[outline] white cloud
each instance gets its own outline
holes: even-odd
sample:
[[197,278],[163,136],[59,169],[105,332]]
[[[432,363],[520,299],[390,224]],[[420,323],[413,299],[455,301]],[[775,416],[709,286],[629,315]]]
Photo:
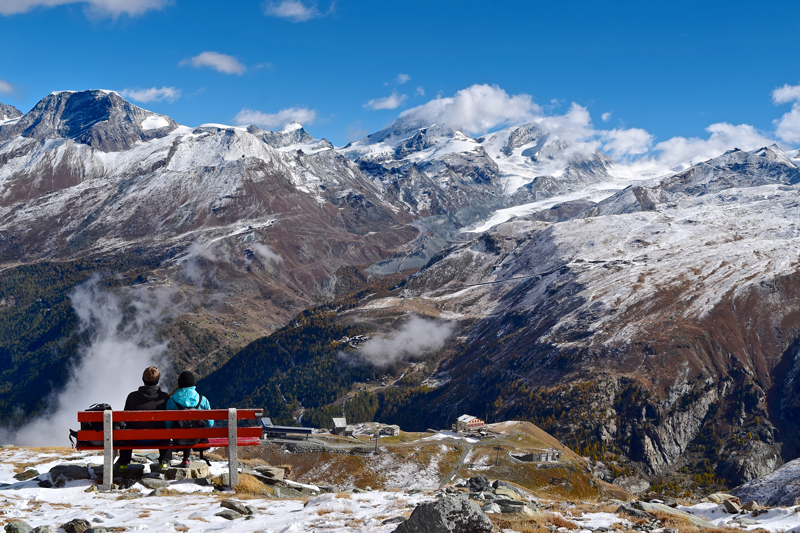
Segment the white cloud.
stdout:
[[373,110],[395,109],[401,105],[407,98],[407,94],[399,95],[393,91],[391,95],[383,98],[375,99],[368,101],[363,107]]
[[800,85],[792,86],[785,84],[784,86],[776,89],[772,92],[773,101],[776,105],[783,104],[794,101],[800,101]]
[[205,51],[197,56],[183,60],[178,64],[182,65],[189,64],[195,68],[208,67],[223,73],[241,75],[246,71],[246,67],[234,57],[229,55],[211,51]]
[[88,13],[101,16],[109,16],[115,18],[123,14],[133,16],[140,15],[150,10],[158,10],[173,3],[172,0],[1,0],[0,5],[0,14],[5,16],[27,12],[38,7],[48,8],[68,4],[86,4]]
[[333,2],[328,10],[324,13],[319,10],[315,2],[306,2],[299,0],[283,0],[279,1],[267,1],[262,4],[265,15],[270,16],[287,19],[293,22],[304,22],[312,19],[326,16],[334,10],[335,6],[335,2]]
[[405,111],[400,114],[399,121],[411,123],[422,122],[429,124],[441,124],[470,133],[483,133],[494,127],[531,121],[542,109],[534,103],[530,95],[524,94],[510,96],[498,86],[482,85],[477,84],[457,92],[453,97],[437,98],[417,107]]
[[378,367],[384,367],[399,361],[413,359],[431,352],[441,349],[454,330],[454,324],[446,322],[438,322],[421,318],[414,315],[389,337],[373,337],[361,346],[355,353],[347,352],[342,352],[342,356],[346,357],[351,356]]
[[253,243],[251,246],[255,253],[264,261],[270,263],[279,263],[283,261],[283,257],[271,247],[267,245],[260,243]]
[[14,93],[14,89],[12,85],[4,80],[0,80],[0,94],[12,94]]
[[420,86],[416,88],[415,96],[423,96],[425,95],[425,91],[423,87],[421,86]]
[[274,114],[264,113],[260,111],[244,108],[238,113],[234,119],[236,125],[254,125],[266,129],[277,129],[290,122],[297,122],[306,125],[312,124],[316,118],[316,111],[303,107],[293,107],[291,108],[283,109]]
[[411,76],[407,74],[404,74],[400,73],[394,80],[396,84],[401,85],[406,83],[411,80]]
[[776,136],[787,143],[800,143],[800,104],[795,103],[790,112],[785,114],[779,119],[775,121],[776,127]]
[[604,142],[603,149],[609,152],[615,158],[623,158],[643,154],[650,150],[653,140],[653,136],[643,129],[634,128],[628,129],[614,129],[606,132],[601,136]]
[[181,90],[174,87],[169,87],[163,86],[161,89],[154,87],[148,89],[128,88],[120,91],[120,95],[128,99],[144,103],[166,100],[171,103],[178,99],[182,96]]
[[602,122],[608,122],[610,119],[612,115],[612,113],[610,112],[606,112],[601,115]]
[[791,111],[785,114],[779,119],[775,120],[776,132],[777,137],[786,142],[791,143],[800,143],[800,85],[792,86],[787,84],[782,87],[774,90],[772,94],[773,102],[777,105],[794,102]]

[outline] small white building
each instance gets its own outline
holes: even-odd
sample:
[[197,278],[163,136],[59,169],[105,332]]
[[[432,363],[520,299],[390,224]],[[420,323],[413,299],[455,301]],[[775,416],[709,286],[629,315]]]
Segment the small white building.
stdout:
[[400,430],[399,425],[385,425],[380,430],[380,434],[388,436],[399,436]]
[[348,425],[345,416],[340,418],[333,418],[331,423],[332,429],[331,431],[334,435],[345,436]]
[[453,431],[459,432],[464,431],[472,431],[482,427],[485,425],[484,421],[476,417],[469,415],[465,414],[459,417],[458,416],[456,423],[452,427]]

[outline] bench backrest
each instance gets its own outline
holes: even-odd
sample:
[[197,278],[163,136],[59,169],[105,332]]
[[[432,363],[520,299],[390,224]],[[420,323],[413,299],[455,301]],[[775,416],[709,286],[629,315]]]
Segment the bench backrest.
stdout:
[[[230,436],[227,427],[196,428],[183,428],[173,427],[168,429],[164,428],[156,429],[123,429],[113,430],[114,441],[222,438]],[[220,409],[212,410],[202,410],[188,409],[184,410],[135,411],[112,411],[112,418],[114,422],[151,422],[164,421],[223,420],[228,421],[229,411]],[[83,411],[78,413],[78,422],[92,422],[102,424],[104,413],[100,411]],[[79,430],[78,435],[78,441],[103,441],[104,435],[102,430]],[[260,418],[262,410],[258,409],[236,409],[237,422],[243,420],[256,420]],[[237,428],[237,437],[244,438],[260,438],[262,433],[261,426]]]

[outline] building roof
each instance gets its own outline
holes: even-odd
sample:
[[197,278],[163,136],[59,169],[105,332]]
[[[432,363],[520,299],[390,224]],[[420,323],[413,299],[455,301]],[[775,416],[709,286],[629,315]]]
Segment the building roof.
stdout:
[[476,419],[476,417],[469,415],[465,414],[457,418],[458,422],[467,423],[471,421]]
[[347,425],[346,418],[332,418],[333,427],[336,428],[345,428]]

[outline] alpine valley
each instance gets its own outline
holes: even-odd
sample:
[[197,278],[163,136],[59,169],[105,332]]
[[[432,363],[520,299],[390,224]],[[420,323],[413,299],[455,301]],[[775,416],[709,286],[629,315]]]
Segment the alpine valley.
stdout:
[[800,195],[800,162],[774,145],[747,152],[736,149],[663,176],[621,174],[612,158],[592,147],[567,141],[547,122],[519,124],[479,137],[403,115],[387,128],[338,149],[292,122],[278,131],[210,124],[190,128],[131,104],[112,91],[52,92],[26,114],[0,103],[0,418],[10,425],[48,408],[47,394],[63,387],[92,334],[72,305],[76,288],[91,283],[126,300],[128,320],[137,313],[141,293],[165,297],[171,310],[155,327],[173,372],[188,368],[205,377],[198,383],[213,405],[264,407],[274,423],[321,425],[344,409],[349,420],[390,422],[410,431],[447,426],[459,415],[468,412],[488,420],[531,420],[595,463],[595,476],[610,480],[632,469],[654,482],[733,486],[767,474],[800,452]]

